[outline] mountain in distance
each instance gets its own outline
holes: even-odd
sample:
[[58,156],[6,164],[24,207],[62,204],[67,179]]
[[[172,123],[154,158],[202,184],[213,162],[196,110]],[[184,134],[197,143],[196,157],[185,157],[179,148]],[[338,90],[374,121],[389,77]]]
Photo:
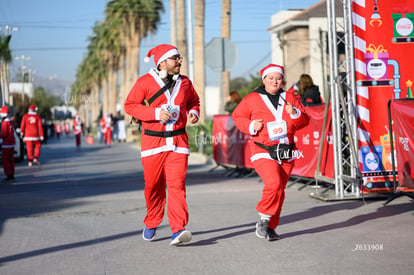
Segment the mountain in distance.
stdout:
[[44,88],[48,93],[56,96],[62,99],[63,99],[65,95],[65,91],[70,89],[71,85],[72,85],[72,81],[67,80],[59,78],[55,76],[47,77],[36,76],[34,83],[35,88],[40,87]]

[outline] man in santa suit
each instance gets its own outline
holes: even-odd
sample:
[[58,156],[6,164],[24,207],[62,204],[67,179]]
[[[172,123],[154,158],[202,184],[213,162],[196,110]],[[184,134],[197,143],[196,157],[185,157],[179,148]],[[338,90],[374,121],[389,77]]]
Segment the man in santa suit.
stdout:
[[232,117],[237,128],[244,133],[252,136],[250,144],[251,160],[256,171],[263,181],[264,185],[261,199],[256,208],[260,217],[256,227],[256,236],[273,241],[280,238],[275,229],[278,224],[285,195],[284,191],[294,165],[295,156],[294,137],[295,132],[309,124],[309,119],[298,96],[291,91],[286,92],[283,88],[284,84],[284,67],[270,63],[260,71],[263,84],[243,99],[233,112]]
[[[28,166],[32,166],[34,164],[40,165],[39,159],[41,146],[41,141],[43,141],[44,137],[43,129],[40,116],[37,113],[37,106],[32,104],[29,108],[28,113],[23,116],[21,123],[21,135],[23,140],[26,144],[28,161]],[[33,147],[34,149],[34,155],[33,152]]]
[[15,166],[14,155],[15,145],[14,128],[14,124],[13,120],[8,117],[9,110],[7,106],[3,106],[0,110],[1,127],[0,138],[3,139],[1,149],[2,147],[2,162],[3,168],[6,178],[1,181],[3,182],[10,183],[14,182]]
[[80,114],[76,114],[72,124],[73,124],[73,129],[75,137],[76,142],[76,146],[79,150],[81,143],[81,135],[83,131],[84,127],[84,125],[79,115]]
[[104,139],[104,143],[109,147],[111,146],[112,132],[112,123],[113,125],[112,119],[109,113],[105,112],[103,116],[100,121],[101,129]]
[[[167,214],[169,223],[172,233],[171,245],[181,245],[191,240],[192,236],[191,232],[184,229],[188,222],[188,209],[186,199],[185,179],[187,174],[188,156],[190,152],[188,142],[188,137],[185,131],[187,120],[194,125],[199,120],[199,98],[190,80],[186,76],[180,75],[180,71],[182,58],[177,48],[166,44],[162,44],[155,47],[148,52],[145,62],[149,62],[151,56],[154,55],[154,60],[157,67],[152,69],[136,81],[125,102],[125,111],[133,117],[142,121],[141,154],[144,172],[145,188],[144,192],[147,206],[147,214],[144,220],[145,225],[142,236],[144,240],[151,241],[155,238],[157,228],[162,221],[168,191]],[[167,89],[148,106],[143,101],[148,100],[158,92],[165,84]]]

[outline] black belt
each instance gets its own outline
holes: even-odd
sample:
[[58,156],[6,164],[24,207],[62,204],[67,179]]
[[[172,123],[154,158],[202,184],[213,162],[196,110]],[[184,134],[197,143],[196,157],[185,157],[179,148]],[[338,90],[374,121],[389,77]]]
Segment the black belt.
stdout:
[[145,135],[159,137],[166,138],[181,135],[185,133],[186,133],[185,128],[182,128],[177,130],[171,131],[156,131],[145,129],[144,132]]

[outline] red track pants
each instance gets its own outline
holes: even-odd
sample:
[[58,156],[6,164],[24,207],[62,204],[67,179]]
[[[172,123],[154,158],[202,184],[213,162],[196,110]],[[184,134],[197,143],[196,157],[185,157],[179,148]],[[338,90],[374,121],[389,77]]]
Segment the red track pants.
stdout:
[[144,190],[147,208],[147,214],[144,220],[145,225],[150,229],[158,227],[162,221],[164,216],[164,212],[167,194],[166,189],[168,193],[168,206],[167,213],[169,224],[173,233],[184,230],[188,222],[188,209],[186,199],[185,179],[187,171],[188,155],[184,154],[169,152],[165,152],[158,154],[142,158],[142,162],[144,170],[145,190]]
[[[27,156],[29,161],[32,161],[34,157],[35,158],[38,159],[40,155],[41,141],[39,140],[34,141],[28,140],[26,142]],[[33,146],[34,148],[34,156],[33,153]]]
[[294,162],[283,162],[280,165],[277,161],[266,159],[260,159],[253,162],[254,168],[263,181],[264,185],[261,201],[257,204],[256,210],[260,213],[271,216],[268,227],[272,229],[275,229],[279,223],[280,216],[285,196],[285,188],[289,179],[292,170],[294,166]]
[[76,134],[75,136],[76,142],[76,146],[79,147],[80,147],[81,143],[81,134]]
[[104,141],[107,145],[111,145],[111,139],[112,131],[111,129],[107,129],[104,134]]
[[14,148],[2,148],[2,163],[4,172],[6,176],[14,176],[15,172],[14,150]]

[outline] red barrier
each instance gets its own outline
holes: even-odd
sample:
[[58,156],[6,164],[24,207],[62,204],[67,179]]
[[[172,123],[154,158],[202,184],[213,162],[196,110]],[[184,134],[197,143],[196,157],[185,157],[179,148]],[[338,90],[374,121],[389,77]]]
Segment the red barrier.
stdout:
[[240,167],[253,168],[250,158],[250,153],[249,146],[250,136],[244,134],[236,128],[230,115],[215,115],[213,119],[213,153],[214,159],[217,164],[230,165],[235,165]]
[[399,185],[400,189],[410,188],[414,188],[414,153],[414,100],[393,100],[391,103],[391,113],[393,121],[394,139],[395,149],[397,162],[397,166]]
[[321,175],[331,178],[334,178],[334,168],[333,145],[331,130],[331,110],[329,109],[325,134],[321,142],[321,137],[324,115],[325,104],[322,105],[305,107],[307,113],[310,118],[310,121],[308,126],[296,132],[295,139],[296,146],[301,153],[299,158],[296,160],[294,169],[292,171],[292,175],[295,175],[304,177],[313,178],[316,170],[319,151],[319,147],[322,146],[321,164],[320,165]]
[[[240,167],[253,168],[250,158],[250,136],[244,134],[236,128],[232,119],[229,115],[216,115],[213,119],[213,151],[214,159],[217,164],[228,165],[235,165]],[[295,140],[299,152],[292,174],[298,176],[313,178],[316,170],[319,151],[323,121],[325,104],[317,106],[311,106],[305,107],[310,119],[309,125],[296,133]],[[331,133],[331,111],[329,111],[327,122],[326,133],[322,143],[323,148],[321,162],[321,175],[331,178],[334,178],[333,157],[333,147]]]

